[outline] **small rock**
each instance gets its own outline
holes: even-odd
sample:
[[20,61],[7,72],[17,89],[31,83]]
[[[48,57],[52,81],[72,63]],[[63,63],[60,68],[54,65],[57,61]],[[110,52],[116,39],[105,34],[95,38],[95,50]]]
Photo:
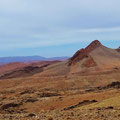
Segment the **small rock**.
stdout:
[[30,113],[27,117],[35,117],[36,115],[34,113]]

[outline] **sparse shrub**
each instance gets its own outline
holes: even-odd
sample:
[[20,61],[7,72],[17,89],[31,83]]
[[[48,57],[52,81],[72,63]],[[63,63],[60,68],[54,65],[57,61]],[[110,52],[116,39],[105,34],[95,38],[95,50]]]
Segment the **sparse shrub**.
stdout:
[[48,117],[48,120],[53,120],[53,118],[50,114]]

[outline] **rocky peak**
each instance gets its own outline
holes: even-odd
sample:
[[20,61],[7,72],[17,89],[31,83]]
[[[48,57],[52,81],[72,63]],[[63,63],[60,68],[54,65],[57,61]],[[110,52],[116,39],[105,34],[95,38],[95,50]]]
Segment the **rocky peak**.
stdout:
[[79,61],[83,59],[84,58],[88,57],[90,52],[99,47],[103,45],[97,40],[94,40],[93,42],[84,49],[81,49],[76,52],[70,60],[70,65],[73,64],[74,64]]
[[90,45],[89,45],[85,48],[87,52],[90,52],[98,47],[102,46],[102,45],[98,40],[94,40],[91,44],[90,42]]

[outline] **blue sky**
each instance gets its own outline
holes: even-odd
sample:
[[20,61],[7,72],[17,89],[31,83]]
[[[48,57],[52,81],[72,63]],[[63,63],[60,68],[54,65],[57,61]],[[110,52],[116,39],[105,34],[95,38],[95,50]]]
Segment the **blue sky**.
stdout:
[[7,56],[20,56],[35,55],[39,55],[47,57],[62,56],[72,56],[76,50],[81,49],[79,48],[85,47],[92,41],[96,39],[100,40],[102,44],[112,48],[117,48],[120,44],[120,0],[0,0],[0,57]]

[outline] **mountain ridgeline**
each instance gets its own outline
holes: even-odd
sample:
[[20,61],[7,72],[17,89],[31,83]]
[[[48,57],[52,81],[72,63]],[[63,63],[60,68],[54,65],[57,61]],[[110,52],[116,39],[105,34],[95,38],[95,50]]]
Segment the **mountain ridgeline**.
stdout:
[[62,60],[60,61],[68,59],[70,57],[65,56],[67,57],[58,57],[48,58],[40,56],[22,56],[20,57],[1,57],[0,59],[0,63],[1,65],[4,64],[12,63],[17,62],[32,62],[45,61],[51,61],[54,60],[52,61],[57,60]]
[[[79,50],[70,58],[69,59],[65,58],[64,57],[64,61],[56,61],[51,62],[49,61],[44,63],[40,62],[41,63],[37,62],[34,66],[33,64],[23,65],[17,69],[9,69],[10,70],[6,72],[0,76],[1,79],[8,78],[18,77],[27,76],[31,76],[34,74],[39,73],[40,76],[58,76],[81,75],[85,75],[102,73],[106,72],[115,71],[120,69],[120,48],[116,49],[112,49],[104,46],[97,40],[94,40],[92,43],[85,48],[83,48]],[[34,60],[38,60],[42,59],[43,60],[47,60],[47,59],[39,57],[35,57],[35,59],[32,57],[31,56],[31,60],[29,56],[29,61],[30,60],[34,61]],[[26,61],[26,59],[28,60],[28,58],[26,58],[25,59],[21,58],[21,61]],[[57,58],[52,58],[48,60],[55,60],[59,58]],[[9,66],[13,67],[12,66],[11,63]],[[4,65],[3,68],[1,69],[4,69]],[[17,68],[17,65],[16,67],[13,68]],[[7,65],[5,66],[9,67]],[[63,60],[63,58],[61,59]],[[8,69],[7,67],[7,71]],[[18,66],[18,63],[17,64]]]

